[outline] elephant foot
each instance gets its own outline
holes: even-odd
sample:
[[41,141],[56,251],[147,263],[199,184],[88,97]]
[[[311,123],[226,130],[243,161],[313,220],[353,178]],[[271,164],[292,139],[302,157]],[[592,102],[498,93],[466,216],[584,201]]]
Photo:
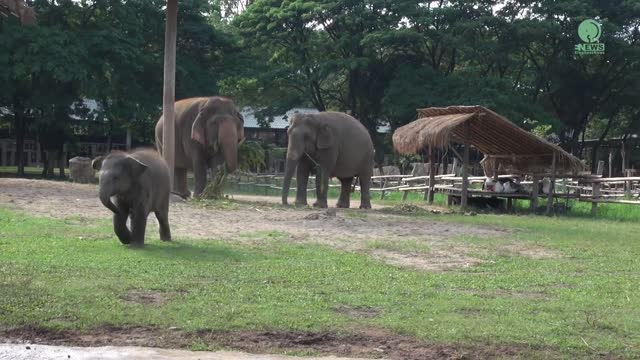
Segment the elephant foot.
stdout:
[[338,203],[336,205],[337,208],[349,208],[350,206],[349,202],[338,201]]
[[172,198],[176,197],[182,200],[187,200],[191,197],[191,193],[187,191],[188,192],[184,192],[172,191],[170,197]]
[[313,205],[314,208],[328,208],[328,206],[326,202],[324,202],[316,201]]
[[171,235],[161,235],[160,237],[161,241],[169,242],[172,241]]
[[128,236],[120,236],[119,234],[118,238],[122,244],[127,245],[129,245],[131,242],[131,238]]
[[306,201],[300,201],[296,200],[295,205],[295,207],[307,207],[308,205]]
[[363,203],[360,205],[360,209],[371,209],[371,204],[369,203]]

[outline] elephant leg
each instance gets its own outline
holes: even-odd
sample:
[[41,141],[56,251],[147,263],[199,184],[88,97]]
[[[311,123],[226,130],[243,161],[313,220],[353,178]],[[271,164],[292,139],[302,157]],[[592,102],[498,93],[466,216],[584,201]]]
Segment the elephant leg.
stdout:
[[300,161],[297,166],[296,184],[296,197],[295,206],[307,206],[307,191],[308,181],[310,170],[310,164],[305,161]]
[[176,167],[174,171],[174,177],[173,192],[183,197],[188,198],[190,195],[187,185],[187,170],[184,168],[180,168]]
[[113,223],[114,231],[122,244],[130,244],[132,239],[131,234],[126,224],[128,216],[128,212],[124,212],[115,213],[113,216]]
[[327,200],[328,192],[328,184],[329,180],[328,173],[323,169],[318,169],[316,175],[316,193],[317,199],[313,206],[319,208],[327,208],[328,206]]
[[171,241],[171,233],[169,224],[168,219],[168,209],[163,209],[160,211],[155,211],[155,215],[159,223],[160,240],[164,241]]
[[363,209],[371,209],[370,195],[371,177],[372,176],[368,175],[366,176],[361,176],[359,177],[361,192],[361,201],[360,208]]
[[193,157],[193,169],[195,181],[194,197],[200,197],[205,188],[206,184],[207,172],[207,164],[206,160],[202,154],[198,154],[196,150],[196,153]]
[[146,230],[147,220],[147,213],[142,209],[135,209],[131,215],[131,219],[132,237],[131,246],[136,247],[142,247],[144,244],[144,239]]
[[351,177],[349,178],[342,178],[340,179],[341,183],[341,191],[340,196],[338,202],[336,206],[338,208],[348,208],[350,207],[350,203],[351,185],[353,182],[353,178]]

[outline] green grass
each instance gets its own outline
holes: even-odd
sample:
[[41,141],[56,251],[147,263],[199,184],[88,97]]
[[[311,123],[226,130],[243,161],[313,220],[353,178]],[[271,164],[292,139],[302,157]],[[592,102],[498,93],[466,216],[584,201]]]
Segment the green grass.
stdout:
[[[431,342],[513,344],[554,349],[554,353],[565,358],[596,357],[601,353],[611,353],[631,358],[640,353],[640,247],[639,226],[633,223],[527,216],[427,216],[431,219],[480,225],[497,225],[518,230],[501,239],[460,238],[459,242],[473,245],[482,242],[483,246],[511,241],[547,248],[556,255],[543,259],[495,254],[477,254],[487,262],[478,266],[446,272],[421,272],[385,265],[363,254],[350,253],[319,246],[289,244],[283,234],[275,232],[246,233],[254,245],[231,244],[217,239],[196,242],[185,239],[163,244],[152,233],[144,250],[132,250],[119,244],[112,233],[108,221],[94,223],[79,217],[62,220],[35,218],[0,208],[0,328],[27,326],[84,329],[106,324],[121,325],[174,326],[189,330],[220,329],[343,330],[355,327],[379,327],[421,338]],[[122,296],[133,289],[172,293],[171,301],[159,306],[147,306],[123,301]],[[334,311],[340,305],[377,309],[380,315],[369,319],[354,319]],[[410,239],[407,244],[393,245],[374,243],[372,247],[411,251],[417,250]]]
[[[598,204],[598,213],[597,217],[605,219],[625,221],[631,221],[640,222],[640,206],[636,205],[618,204],[605,204]],[[569,209],[566,215],[571,217],[590,218],[592,217],[592,207],[591,203],[569,200],[568,205]],[[523,213],[529,211],[529,201],[521,201],[518,201],[519,210]],[[546,201],[542,201],[540,205],[546,205]],[[561,200],[562,205],[566,203]]]
[[[640,222],[640,206],[636,205],[616,204],[599,204],[598,209],[598,218],[603,219],[623,221],[636,221]],[[272,196],[281,196],[280,190],[267,188],[257,188],[251,185],[242,185],[244,186],[229,187],[225,192],[229,194],[249,195]],[[582,218],[591,218],[591,203],[579,202],[572,200],[568,202],[568,211],[563,216]],[[397,205],[402,203],[402,192],[386,192],[384,200],[380,200],[380,192],[372,192],[371,197],[373,203],[390,206]],[[425,204],[424,193],[410,192],[406,198],[405,203],[418,205]],[[514,212],[518,214],[528,214],[530,211],[530,202],[527,200],[516,200],[514,207]],[[434,205],[439,206],[446,206],[446,196],[438,193],[434,197]],[[340,190],[337,188],[330,188],[328,196],[331,199],[338,199]],[[351,193],[352,202],[356,204],[360,201],[360,192]],[[539,199],[539,206],[546,206],[546,199]],[[486,209],[474,209],[479,211],[496,213],[495,211]],[[315,198],[315,193],[309,191],[308,198]],[[295,196],[295,191],[290,191],[289,196],[291,197]],[[564,204],[564,201],[558,201]]]
[[389,241],[375,240],[368,243],[367,246],[368,248],[378,250],[388,250],[396,252],[405,254],[418,253],[418,254],[423,253],[428,254],[431,250],[429,246],[418,240]]
[[[8,177],[13,178],[17,177],[17,166],[0,166],[0,177]],[[42,175],[43,168],[33,167],[25,167],[25,178],[33,178],[38,179],[42,178],[41,173]],[[59,179],[59,168],[55,166],[54,171],[54,178],[50,180]],[[65,167],[65,176],[69,176],[69,169]]]

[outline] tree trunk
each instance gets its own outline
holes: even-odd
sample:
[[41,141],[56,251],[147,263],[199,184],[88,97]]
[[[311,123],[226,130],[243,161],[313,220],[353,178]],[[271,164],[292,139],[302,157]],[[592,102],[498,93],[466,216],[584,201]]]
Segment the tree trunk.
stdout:
[[108,121],[107,146],[107,152],[109,152],[111,151],[113,146],[112,141],[113,123],[113,122],[110,118]]
[[59,172],[60,178],[65,178],[65,173],[66,157],[64,151],[64,149],[61,150],[60,149],[58,153],[59,157]]
[[[48,178],[49,160],[48,151],[44,150],[41,150],[41,156],[42,160],[43,168],[41,175],[42,178]],[[42,148],[43,148],[42,144],[41,147]]]
[[591,159],[591,171],[593,174],[596,170],[598,157],[597,156],[598,150],[604,140],[608,134],[609,131],[611,127],[613,121],[613,117],[609,117],[607,124],[602,134],[595,145],[594,146],[592,150]]
[[17,172],[18,176],[25,176],[24,152],[25,130],[26,126],[24,113],[18,107],[14,107],[14,116],[16,135],[16,150],[15,155],[17,167]]

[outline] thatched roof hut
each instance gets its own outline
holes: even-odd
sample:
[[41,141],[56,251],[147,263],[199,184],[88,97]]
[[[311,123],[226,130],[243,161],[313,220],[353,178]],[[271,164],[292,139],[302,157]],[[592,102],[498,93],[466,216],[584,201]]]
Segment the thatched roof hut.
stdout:
[[486,173],[491,175],[494,169],[503,172],[514,172],[526,174],[543,174],[549,172],[555,159],[557,173],[566,174],[574,174],[584,169],[582,162],[556,145],[552,144],[537,136],[522,129],[498,114],[481,106],[452,106],[444,108],[434,108],[418,109],[418,120],[397,129],[393,135],[394,148],[398,153],[413,154],[429,147],[444,149],[452,143],[465,144],[465,127],[470,135],[467,140],[470,145],[486,155],[482,163]]
[[0,15],[5,16],[14,16],[20,19],[20,22],[24,25],[35,25],[36,19],[35,11],[31,8],[25,4],[24,0],[0,0]]

